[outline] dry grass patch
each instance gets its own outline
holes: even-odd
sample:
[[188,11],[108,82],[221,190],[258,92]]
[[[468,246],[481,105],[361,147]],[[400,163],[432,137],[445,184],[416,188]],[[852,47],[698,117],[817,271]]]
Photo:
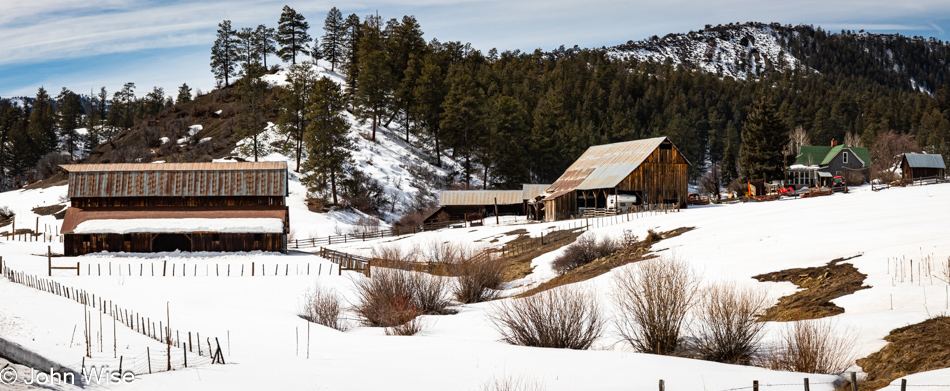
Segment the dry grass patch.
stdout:
[[[562,240],[547,242],[540,246],[524,253],[512,256],[505,257],[508,267],[503,281],[513,281],[525,277],[533,272],[533,268],[531,265],[532,260],[544,254],[558,249],[574,242],[583,232],[579,229],[565,233]],[[519,232],[525,230],[517,230],[509,232],[510,234],[519,233],[519,237],[508,243],[514,247],[523,242],[528,241],[538,240],[538,238],[531,238],[527,235]]]
[[894,380],[911,374],[950,367],[950,339],[946,336],[950,335],[950,316],[936,316],[925,321],[893,330],[884,339],[889,343],[881,350],[856,361],[868,375],[867,381],[859,384],[859,390],[877,390],[885,387]]
[[760,321],[791,321],[821,318],[843,313],[844,309],[832,303],[833,299],[854,293],[859,290],[871,287],[862,285],[867,276],[859,272],[852,264],[840,263],[858,256],[834,259],[822,267],[802,268],[790,269],[761,275],[753,277],[763,282],[770,281],[774,282],[789,281],[804,289],[791,295],[780,298],[778,304],[768,309]]
[[[560,286],[583,281],[602,275],[617,267],[631,263],[654,258],[656,256],[650,253],[650,248],[655,242],[647,243],[642,241],[627,242],[622,249],[608,256],[597,259],[592,262],[569,271],[537,286],[518,296],[525,297]],[[696,227],[683,227],[669,231],[658,233],[660,240],[671,238],[693,230]],[[526,261],[530,264],[531,259],[542,254],[535,254]]]

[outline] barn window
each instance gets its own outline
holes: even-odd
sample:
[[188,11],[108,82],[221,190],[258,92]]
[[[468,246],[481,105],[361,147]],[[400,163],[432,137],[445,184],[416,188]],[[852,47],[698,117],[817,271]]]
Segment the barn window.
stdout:
[[261,241],[262,239],[262,234],[255,234],[254,237],[254,241]]
[[220,240],[220,235],[216,233],[214,234],[212,234],[212,241],[215,242],[219,242]]
[[848,157],[848,152],[844,152],[843,155],[843,162],[844,164],[848,164],[848,160],[849,156]]

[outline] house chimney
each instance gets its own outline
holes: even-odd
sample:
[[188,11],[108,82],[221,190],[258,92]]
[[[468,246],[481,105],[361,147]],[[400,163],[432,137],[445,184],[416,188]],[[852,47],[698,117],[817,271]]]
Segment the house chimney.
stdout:
[[832,139],[831,143],[831,147],[835,147],[837,144],[835,139]]

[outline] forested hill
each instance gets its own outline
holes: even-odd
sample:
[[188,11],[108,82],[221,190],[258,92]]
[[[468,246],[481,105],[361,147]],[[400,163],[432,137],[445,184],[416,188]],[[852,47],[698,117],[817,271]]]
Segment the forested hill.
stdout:
[[787,26],[776,24],[747,23],[710,26],[698,31],[684,34],[669,34],[661,38],[656,36],[644,41],[631,41],[607,49],[611,54],[618,57],[667,63],[740,79],[756,78],[776,72],[782,72],[793,69],[864,78],[892,88],[904,88],[932,93],[950,79],[950,46],[939,40],[920,37],[908,37],[897,34],[876,34],[848,31],[833,33],[809,25]]
[[[700,31],[629,43],[610,48],[513,51],[480,50],[462,42],[424,38],[423,28],[410,16],[385,20],[376,16],[344,18],[333,8],[322,25],[314,22],[309,35],[320,36],[319,42],[292,42],[287,46],[254,46],[253,33],[269,31],[266,27],[232,29],[228,20],[219,24],[218,39],[212,46],[212,73],[224,85],[236,86],[215,91],[200,99],[235,101],[230,118],[251,118],[244,114],[262,114],[292,132],[303,134],[314,94],[305,88],[268,86],[266,91],[252,92],[243,74],[260,75],[260,59],[280,55],[283,67],[317,58],[320,64],[345,78],[344,97],[347,110],[368,123],[377,122],[415,144],[436,165],[447,155],[465,167],[448,178],[460,187],[476,178],[494,188],[519,188],[521,183],[551,183],[591,145],[667,135],[693,164],[689,170],[694,179],[713,167],[720,167],[728,180],[748,172],[740,157],[751,112],[759,102],[770,103],[770,140],[785,140],[795,128],[813,144],[827,144],[834,139],[873,148],[878,141],[899,136],[916,140],[908,148],[950,154],[950,90],[947,86],[950,49],[944,42],[898,36],[847,32],[831,34],[815,27],[750,24],[709,27]],[[129,88],[89,99],[84,117],[74,113],[85,108],[65,90],[54,99],[45,90],[28,109],[0,102],[0,168],[3,178],[25,177],[45,154],[64,149],[56,138],[76,137],[74,129],[83,126],[94,130],[100,144],[108,144],[113,134],[124,134],[123,139],[157,143],[148,115],[163,123],[209,105],[192,103],[190,89],[183,85],[175,105],[159,88],[138,98]],[[219,155],[249,133],[227,128],[214,138]],[[294,18],[282,18],[278,31],[306,30],[304,22],[284,29],[284,22],[304,19],[296,12]],[[100,161],[113,161],[113,153],[93,154]],[[253,131],[263,131],[260,115],[255,115]],[[288,85],[313,85],[304,76]],[[114,151],[134,148],[122,141]],[[68,117],[61,113],[70,106],[74,109]],[[82,148],[93,149],[95,142],[86,142]],[[179,133],[190,124],[172,127]],[[295,120],[280,120],[295,112]]]

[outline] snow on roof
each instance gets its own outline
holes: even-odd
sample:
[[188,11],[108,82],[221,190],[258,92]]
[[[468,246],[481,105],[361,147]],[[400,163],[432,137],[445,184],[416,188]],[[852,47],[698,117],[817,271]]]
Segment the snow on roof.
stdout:
[[78,234],[116,234],[139,233],[181,233],[204,232],[227,233],[283,233],[283,220],[276,218],[225,218],[221,219],[203,218],[185,218],[183,219],[108,219],[84,221],[77,226],[73,233]]

